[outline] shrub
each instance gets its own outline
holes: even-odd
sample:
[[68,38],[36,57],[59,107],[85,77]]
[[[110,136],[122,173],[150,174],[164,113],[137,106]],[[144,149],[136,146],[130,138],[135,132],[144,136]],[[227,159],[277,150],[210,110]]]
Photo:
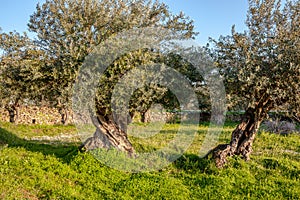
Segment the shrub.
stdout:
[[288,134],[296,132],[296,127],[294,123],[285,121],[281,121],[277,119],[278,120],[272,121],[271,120],[263,122],[263,127],[265,127],[265,130],[268,132],[279,134]]

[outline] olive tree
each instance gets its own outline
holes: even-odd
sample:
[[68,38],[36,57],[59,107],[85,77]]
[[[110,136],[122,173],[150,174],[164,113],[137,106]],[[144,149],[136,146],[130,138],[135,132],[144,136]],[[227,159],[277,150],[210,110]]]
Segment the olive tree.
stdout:
[[2,50],[2,54],[0,57],[0,89],[1,107],[4,107],[8,111],[10,118],[10,122],[15,122],[18,115],[18,107],[25,103],[35,103],[41,99],[42,91],[46,84],[45,79],[45,55],[24,32],[23,35],[16,32],[11,32],[9,33],[0,33],[0,49]]
[[[37,33],[37,43],[54,61],[53,69],[57,83],[53,85],[54,90],[59,92],[63,101],[69,103],[73,85],[76,81],[80,67],[83,63],[87,55],[89,55],[97,45],[101,44],[109,38],[123,31],[152,26],[159,26],[173,31],[185,38],[190,38],[195,35],[193,22],[182,13],[175,15],[171,13],[166,5],[158,1],[143,0],[47,0],[42,5],[38,5],[35,12],[31,17],[28,25],[31,32]],[[129,70],[138,65],[151,63],[155,61],[157,54],[150,49],[140,49],[116,60],[107,71],[107,78],[103,80],[97,96],[96,108],[98,113],[95,122],[97,130],[93,137],[88,139],[84,144],[85,149],[90,149],[102,147],[113,147],[130,154],[134,151],[125,131],[119,127],[113,119],[110,105],[111,89],[117,81],[113,78],[120,78]],[[151,102],[147,101],[154,90],[158,91],[157,99],[164,94],[167,90],[156,85],[149,85],[135,94],[135,98],[132,102],[132,106],[142,111],[148,107],[143,105]]]
[[214,156],[216,160],[217,166],[222,167],[226,162],[226,157],[236,155],[241,155],[245,160],[249,160],[252,149],[252,145],[261,123],[267,117],[270,110],[287,109],[294,109],[299,108],[299,103],[300,90],[299,86],[300,78],[300,20],[299,16],[300,8],[300,1],[287,1],[283,6],[281,0],[249,0],[249,8],[246,24],[249,29],[242,33],[237,32],[232,27],[232,34],[214,41],[215,49],[211,52],[216,64],[224,78],[229,100],[237,104],[244,105],[245,113],[241,122],[232,133],[230,144],[220,145],[214,149]]

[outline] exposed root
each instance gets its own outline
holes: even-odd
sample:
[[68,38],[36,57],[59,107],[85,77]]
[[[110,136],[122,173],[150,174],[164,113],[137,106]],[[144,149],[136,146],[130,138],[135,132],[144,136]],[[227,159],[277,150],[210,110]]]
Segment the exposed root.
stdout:
[[212,152],[213,154],[213,158],[215,161],[217,167],[219,168],[223,168],[227,162],[227,156],[231,155],[230,154],[230,152],[231,148],[229,144],[222,144],[218,145],[215,149],[214,148]]

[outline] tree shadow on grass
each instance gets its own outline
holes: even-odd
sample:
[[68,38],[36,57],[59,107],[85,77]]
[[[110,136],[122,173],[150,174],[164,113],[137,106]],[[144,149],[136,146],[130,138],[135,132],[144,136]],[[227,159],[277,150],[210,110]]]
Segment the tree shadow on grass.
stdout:
[[214,173],[214,164],[213,160],[205,158],[201,158],[197,155],[193,154],[185,154],[182,156],[173,163],[174,167],[178,168],[177,169],[185,171],[186,173],[190,173],[194,174],[195,172],[199,173],[203,173],[210,174]]
[[72,157],[78,154],[78,145],[74,143],[52,144],[46,144],[40,141],[34,141],[23,139],[8,131],[7,130],[0,127],[0,144],[1,146],[14,147],[21,147],[29,151],[34,152],[40,152],[45,155],[53,155],[58,158],[63,162],[68,163],[71,161]]
[[[35,141],[23,139],[12,133],[0,127],[0,151],[3,146],[15,148],[20,147],[32,152],[39,152],[46,156],[47,155],[53,155],[59,159],[64,163],[70,163],[74,157],[79,153],[79,148],[80,144],[74,143],[65,143],[46,144],[50,141]],[[214,173],[212,169],[212,159],[201,158],[197,155],[193,154],[184,154],[184,155],[175,161],[174,160],[173,166],[178,169],[192,174],[196,172],[199,173],[205,173],[209,174]]]

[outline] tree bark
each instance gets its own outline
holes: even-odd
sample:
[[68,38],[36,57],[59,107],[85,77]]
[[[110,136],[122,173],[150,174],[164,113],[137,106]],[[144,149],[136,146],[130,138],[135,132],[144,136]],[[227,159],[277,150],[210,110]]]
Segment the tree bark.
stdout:
[[118,123],[115,122],[111,114],[108,116],[103,116],[93,117],[93,122],[96,128],[96,132],[94,133],[93,137],[89,138],[85,141],[81,147],[82,149],[87,150],[91,150],[99,148],[103,148],[108,149],[115,148],[120,151],[127,152],[131,157],[134,153],[134,149],[132,145],[128,139],[126,131],[127,123],[128,123],[127,119],[122,120]]
[[146,111],[144,112],[140,112],[141,120],[142,123],[146,123]]
[[218,146],[214,149],[212,151],[216,164],[217,168],[222,168],[227,162],[227,157],[235,155],[241,155],[247,162],[250,158],[250,154],[253,152],[252,148],[253,142],[258,131],[262,120],[267,116],[266,112],[263,112],[263,108],[258,108],[254,109],[249,107],[246,111],[240,123],[235,129],[232,133],[231,141],[230,144],[222,144]]
[[7,107],[7,110],[9,114],[9,122],[11,123],[15,123],[17,120],[18,115],[18,111],[17,106],[13,105],[14,106]]
[[59,112],[61,116],[61,122],[63,125],[66,124],[68,117],[68,113],[67,109],[63,108],[65,109],[61,108],[60,107]]

